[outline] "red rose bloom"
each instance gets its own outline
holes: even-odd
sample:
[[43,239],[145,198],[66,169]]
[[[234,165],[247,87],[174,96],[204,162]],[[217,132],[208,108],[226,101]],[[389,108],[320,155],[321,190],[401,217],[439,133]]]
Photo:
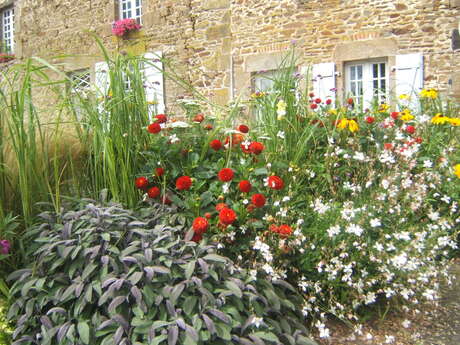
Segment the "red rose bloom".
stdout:
[[156,176],[160,177],[164,175],[164,169],[162,167],[158,167],[155,169],[156,175]]
[[257,155],[261,153],[264,149],[264,145],[262,143],[258,142],[252,142],[249,146],[249,150],[253,153]]
[[148,187],[149,183],[148,179],[145,177],[139,177],[135,179],[135,184],[138,189],[146,189]]
[[192,226],[195,233],[196,234],[201,235],[206,232],[207,228],[208,228],[209,224],[207,219],[203,217],[198,217],[194,219]]
[[348,97],[347,102],[349,105],[353,105],[354,103],[354,102],[353,98],[349,98]]
[[319,104],[323,101],[319,98],[316,98],[315,101],[315,103]]
[[415,132],[415,128],[414,126],[408,125],[405,130],[408,134],[414,134]]
[[196,122],[201,123],[204,119],[204,118],[203,114],[199,113],[201,114],[197,114],[194,118],[193,121]]
[[250,191],[252,187],[251,183],[247,180],[241,180],[239,184],[239,188],[241,192],[246,193],[250,192]]
[[278,231],[277,231],[280,235],[282,237],[287,237],[291,235],[292,233],[292,229],[289,225],[283,224],[278,227]]
[[229,225],[233,223],[236,219],[236,215],[235,211],[229,208],[225,208],[221,210],[219,214],[219,219],[221,223],[225,225]]
[[159,197],[160,193],[160,189],[157,187],[153,187],[149,189],[148,189],[147,193],[149,197],[153,199],[154,198],[155,198]]
[[203,237],[201,234],[194,233],[193,238],[192,236],[192,241],[197,243],[201,241]]
[[151,124],[147,127],[147,131],[152,134],[155,134],[160,132],[161,131],[161,127],[159,123],[156,122]]
[[326,105],[330,105],[332,102],[332,100],[331,99],[327,99],[326,101]]
[[280,177],[276,176],[271,176],[269,177],[268,178],[268,186],[273,189],[277,190],[281,190],[284,186],[284,182],[283,181]]
[[228,207],[225,203],[218,203],[215,208],[216,210],[216,211],[220,212],[221,211],[225,208],[229,208]]
[[228,182],[232,180],[234,176],[234,173],[232,169],[228,168],[224,168],[220,170],[218,174],[218,179],[223,182]]
[[395,120],[398,118],[399,114],[399,112],[393,112],[389,115]]
[[188,190],[190,189],[192,185],[192,181],[190,177],[188,176],[180,176],[176,181],[176,188],[179,190]]
[[317,108],[319,106],[315,103],[311,103],[313,104],[310,104],[310,108],[313,110]]
[[242,133],[248,133],[249,131],[249,127],[246,125],[243,124],[238,126],[238,130]]
[[164,123],[167,122],[167,118],[165,114],[159,114],[154,117],[158,120],[155,122],[162,124],[160,123]]
[[209,145],[210,145],[210,147],[216,151],[220,150],[222,148],[222,144],[220,140],[216,139],[215,139],[211,141]]
[[257,207],[260,208],[264,206],[266,202],[266,199],[263,194],[254,194],[251,199],[253,204]]
[[375,118],[371,116],[367,116],[369,117],[366,117],[366,122],[370,124],[372,124],[375,120]]

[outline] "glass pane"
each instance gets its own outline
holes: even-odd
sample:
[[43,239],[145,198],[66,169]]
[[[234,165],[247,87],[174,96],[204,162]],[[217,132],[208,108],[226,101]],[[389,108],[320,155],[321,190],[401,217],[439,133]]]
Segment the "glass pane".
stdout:
[[381,63],[380,66],[380,75],[381,77],[385,77],[386,73],[385,63]]
[[350,69],[350,76],[351,74],[350,78],[351,80],[355,80],[356,78],[356,68],[355,66],[351,66]]
[[357,68],[358,73],[357,74],[357,79],[362,80],[363,76],[363,67],[362,65],[358,65]]
[[374,81],[373,79],[373,89],[376,90],[379,88],[378,81],[376,78]]
[[351,81],[350,84],[350,90],[353,95],[356,95],[356,85],[354,81]]
[[374,64],[372,65],[373,73],[373,78],[378,78],[378,64]]
[[382,78],[380,87],[382,92],[385,93],[386,91],[386,81],[387,80],[383,79]]
[[361,81],[357,83],[358,85],[358,93],[359,95],[363,95],[363,84]]

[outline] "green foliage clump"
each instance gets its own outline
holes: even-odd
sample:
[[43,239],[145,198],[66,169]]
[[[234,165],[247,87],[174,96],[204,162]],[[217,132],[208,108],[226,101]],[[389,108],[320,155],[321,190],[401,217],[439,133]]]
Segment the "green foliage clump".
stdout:
[[[104,207],[89,203],[80,209],[62,214],[42,213],[44,222],[31,229],[29,233],[35,233],[37,246],[34,250],[35,265],[15,272],[8,278],[15,281],[10,292],[15,299],[8,316],[16,322],[15,338],[25,344],[32,344],[38,339],[41,344],[185,344],[306,344],[314,344],[307,336],[301,315],[295,310],[302,300],[291,285],[281,280],[269,280],[236,266],[228,259],[216,254],[216,248],[203,242],[199,244],[182,239],[184,233],[183,220],[180,215],[170,215],[176,226],[161,224],[165,211],[162,206],[143,209],[136,213],[122,209],[118,204]],[[187,239],[193,234],[189,230]]]

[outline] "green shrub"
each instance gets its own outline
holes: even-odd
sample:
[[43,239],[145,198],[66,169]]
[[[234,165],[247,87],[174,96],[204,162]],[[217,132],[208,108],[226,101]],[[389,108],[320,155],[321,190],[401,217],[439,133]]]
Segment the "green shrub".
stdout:
[[[160,223],[165,211],[162,207],[143,209],[136,213],[125,210],[116,205],[104,207],[90,203],[79,209],[60,215],[44,213],[40,216],[46,221],[31,230],[36,236],[35,265],[15,272],[9,277],[15,281],[10,292],[15,300],[8,314],[16,323],[14,338],[29,345],[38,339],[41,344],[227,344],[315,344],[306,337],[307,332],[295,307],[303,302],[293,287],[281,280],[271,281],[234,265],[228,258],[217,255],[213,245],[182,240],[184,229],[182,216],[169,213],[176,225],[171,226]],[[188,239],[193,234],[189,230]]]
[[13,331],[10,324],[7,322],[6,317],[6,302],[4,301],[0,298],[0,345],[6,345],[10,344],[11,340],[11,335]]

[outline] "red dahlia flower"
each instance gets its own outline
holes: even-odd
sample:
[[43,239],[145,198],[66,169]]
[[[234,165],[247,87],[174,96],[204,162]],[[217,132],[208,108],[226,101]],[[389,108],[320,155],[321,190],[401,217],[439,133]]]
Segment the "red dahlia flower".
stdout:
[[274,224],[271,224],[269,227],[269,229],[271,232],[278,233],[278,226]]
[[164,175],[164,168],[160,167],[158,167],[156,169],[155,168],[156,176],[160,177]]
[[200,113],[201,114],[198,114],[194,117],[193,121],[196,122],[201,123],[204,119],[204,115]]
[[399,112],[393,112],[389,115],[395,120],[398,118],[399,114]]
[[268,186],[273,189],[277,190],[281,190],[284,186],[284,184],[283,180],[279,177],[274,175],[275,176],[272,176],[268,177]]
[[312,92],[310,94],[309,92],[309,97],[312,98],[316,95]]
[[257,155],[261,153],[264,149],[264,145],[262,143],[258,142],[252,142],[249,146],[249,150],[253,153]]
[[331,99],[327,99],[326,101],[326,105],[330,105],[332,102],[332,100]]
[[250,192],[250,191],[252,187],[251,183],[247,180],[241,180],[239,184],[239,188],[242,193],[246,193]]
[[220,140],[216,139],[215,139],[211,141],[209,145],[210,145],[210,147],[216,151],[220,150],[222,148],[222,144]]
[[405,131],[409,134],[414,134],[415,132],[415,127],[411,125],[408,125],[405,129]]
[[371,116],[367,116],[369,117],[365,117],[367,118],[365,119],[368,124],[372,124],[375,120],[375,118]]
[[389,150],[393,149],[393,144],[391,143],[384,143],[384,148],[385,150]]
[[205,218],[207,219],[211,219],[212,217],[211,213],[207,212],[205,214]]
[[148,187],[149,183],[148,179],[145,177],[139,177],[135,179],[135,184],[138,189],[146,189]]
[[249,127],[246,125],[243,124],[238,126],[238,130],[242,133],[248,133],[249,131]]
[[260,208],[264,206],[266,202],[266,199],[263,194],[254,194],[251,199],[253,204],[257,207]]
[[149,189],[148,189],[147,193],[149,197],[153,199],[154,198],[155,198],[159,197],[160,193],[160,189],[157,187],[153,187]]
[[234,173],[232,169],[228,168],[224,168],[220,170],[218,174],[218,179],[223,182],[228,182],[232,180],[234,176]]
[[158,114],[154,117],[158,120],[155,122],[162,124],[160,123],[164,123],[167,122],[167,118],[165,114]]
[[292,233],[292,229],[289,225],[283,224],[279,226],[277,231],[280,235],[282,237],[287,237],[291,235]]
[[319,104],[323,101],[319,98],[316,98],[315,101],[315,103]]
[[349,105],[353,105],[354,103],[354,102],[353,98],[349,98],[348,97],[347,102]]
[[219,219],[221,223],[225,225],[229,225],[233,223],[236,219],[236,215],[235,211],[229,208],[225,208],[221,210],[219,214]]
[[194,219],[192,226],[195,233],[196,234],[201,235],[206,232],[207,228],[208,228],[209,224],[207,219],[202,217],[198,217]]
[[159,133],[161,131],[161,127],[159,123],[156,122],[149,125],[148,124],[147,130],[149,133],[154,134]]
[[[238,133],[233,133],[232,136],[232,146],[237,146],[243,142],[244,140],[244,136],[242,134]],[[225,144],[229,144],[230,140],[230,139],[228,136],[225,141]]]
[[317,108],[319,106],[315,103],[311,103],[313,104],[310,104],[310,108],[313,110]]
[[192,181],[190,177],[188,176],[180,176],[176,181],[176,188],[179,190],[188,190],[190,189],[192,185]]

